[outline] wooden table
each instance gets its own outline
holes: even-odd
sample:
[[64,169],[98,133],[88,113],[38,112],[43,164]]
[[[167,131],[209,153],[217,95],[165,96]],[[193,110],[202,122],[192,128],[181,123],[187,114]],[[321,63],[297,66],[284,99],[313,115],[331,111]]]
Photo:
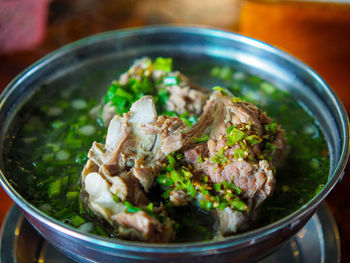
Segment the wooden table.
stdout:
[[[91,7],[79,6],[83,1],[56,0],[51,2],[49,9],[48,26],[44,41],[34,49],[27,51],[4,55],[0,55],[0,91],[4,88],[15,76],[32,63],[49,52],[65,44],[88,35],[108,30],[154,23],[164,23],[173,22],[180,23],[189,21],[177,20],[175,21],[165,15],[157,14],[150,17],[149,13],[142,11],[142,4],[150,1],[121,0],[107,6],[105,0],[89,2],[95,3]],[[243,12],[241,17],[240,32],[258,38],[278,46],[288,51],[312,65],[326,78],[342,97],[349,112],[350,110],[350,65],[350,44],[350,39],[344,39],[348,44],[336,49],[332,49],[337,59],[342,58],[345,64],[338,70],[329,65],[329,59],[308,55],[311,51],[317,53],[317,48],[325,50],[323,45],[316,45],[320,40],[316,37],[306,45],[291,44],[289,38],[285,39],[285,36],[291,36],[282,30],[279,39],[276,35],[277,28],[275,23],[285,23],[290,25],[288,30],[293,31],[304,24],[292,24],[281,15],[284,9],[278,6],[273,7],[269,6],[270,12],[266,11],[264,4],[254,1],[248,2],[243,6]],[[350,168],[348,167],[342,182],[340,182],[326,199],[336,218],[340,230],[342,245],[342,262],[350,262],[350,200],[349,196],[350,182]],[[12,202],[1,188],[0,193],[0,221],[3,221],[5,215]],[[206,21],[201,24],[213,26],[221,26],[229,30],[237,30],[236,24],[211,24],[203,16],[202,20],[196,16],[197,21]],[[270,29],[269,33],[262,34],[264,21]],[[294,10],[292,15],[300,14],[301,10]],[[256,21],[259,21],[260,30],[256,26]],[[249,19],[253,12],[255,20]],[[275,25],[274,29],[271,33],[271,25]],[[346,17],[349,12],[340,17]],[[302,22],[307,20],[305,16]],[[314,28],[319,29],[315,24]],[[233,4],[237,0],[232,0]],[[308,34],[308,30],[303,33]],[[350,26],[346,29],[350,30]]]

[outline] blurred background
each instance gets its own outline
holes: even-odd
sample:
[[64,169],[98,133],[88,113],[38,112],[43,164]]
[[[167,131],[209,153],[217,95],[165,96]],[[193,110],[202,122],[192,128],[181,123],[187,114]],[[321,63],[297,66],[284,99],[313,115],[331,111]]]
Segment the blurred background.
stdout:
[[[350,112],[350,0],[311,0],[307,1],[297,0],[293,1],[281,0],[119,0],[0,0],[0,93],[15,76],[32,63],[46,54],[66,44],[86,36],[109,30],[159,24],[197,25],[217,28],[235,32],[261,40],[286,51],[309,65],[333,88]],[[340,230],[342,245],[342,262],[350,262],[350,199],[349,195],[350,181],[350,171],[349,166],[343,180],[326,200],[335,216]],[[0,189],[0,222],[2,221],[11,202],[4,192]]]

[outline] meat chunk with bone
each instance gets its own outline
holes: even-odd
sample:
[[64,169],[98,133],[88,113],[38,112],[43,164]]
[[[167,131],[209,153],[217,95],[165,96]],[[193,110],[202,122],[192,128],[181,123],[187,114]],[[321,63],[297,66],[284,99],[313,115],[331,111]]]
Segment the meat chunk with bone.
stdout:
[[[240,197],[248,202],[250,209],[246,211],[236,211],[229,207],[222,210],[216,209],[214,213],[217,217],[218,223],[218,235],[229,235],[245,227],[248,221],[252,219],[256,213],[254,212],[265,199],[272,194],[275,184],[274,165],[278,164],[285,152],[286,144],[282,130],[278,125],[273,123],[268,116],[254,105],[229,96],[225,92],[215,91],[205,105],[203,113],[199,120],[186,134],[186,142],[185,159],[193,165],[196,173],[209,176],[212,183],[230,182],[241,189]],[[206,143],[194,144],[195,138],[202,137],[204,133],[209,138]],[[204,161],[198,162],[199,154]]]
[[207,100],[208,96],[204,91],[199,88],[195,86],[190,84],[187,78],[182,74],[178,72],[171,74],[179,80],[178,84],[167,87],[167,92],[168,90],[170,96],[166,104],[168,111],[174,111],[178,114],[182,114],[186,112],[197,115],[200,115],[206,100]]
[[174,239],[175,232],[173,230],[172,223],[169,218],[164,218],[165,222],[160,222],[160,220],[154,217],[147,214],[143,211],[140,211],[136,213],[127,213],[123,212],[112,216],[112,219],[118,222],[119,226],[119,233],[125,237],[134,240],[139,240],[159,243],[163,242],[167,242]]
[[[139,81],[146,78],[154,86],[155,91],[166,90],[169,97],[166,102],[166,111],[172,111],[180,115],[184,113],[188,113],[191,115],[198,115],[202,112],[203,106],[208,97],[207,91],[191,83],[187,77],[178,71],[168,72],[163,70],[155,69],[151,59],[146,57],[134,61],[136,62],[124,73],[120,77],[118,81],[119,85],[128,85],[129,79],[135,79]],[[109,102],[102,106],[102,114],[101,116],[103,123],[108,124],[114,116],[116,111],[116,106],[114,106]]]
[[[123,117],[116,116],[111,120],[108,130],[105,145],[94,142],[88,154],[88,160],[82,173],[82,180],[83,190],[86,195],[85,202],[93,212],[107,221],[112,225],[116,224],[124,229],[118,233],[122,236],[146,241],[159,242],[167,242],[173,239],[172,221],[167,218],[162,222],[150,215],[139,212],[135,214],[128,213],[124,202],[128,202],[139,207],[145,207],[150,203],[146,194],[152,186],[155,176],[167,154],[180,149],[182,145],[184,125],[181,120],[176,117],[157,116],[152,96],[145,96],[133,104],[129,113],[124,114]],[[166,235],[159,236],[160,230],[166,230]],[[125,223],[125,218],[130,218],[130,223]],[[140,228],[140,224],[148,228]]]

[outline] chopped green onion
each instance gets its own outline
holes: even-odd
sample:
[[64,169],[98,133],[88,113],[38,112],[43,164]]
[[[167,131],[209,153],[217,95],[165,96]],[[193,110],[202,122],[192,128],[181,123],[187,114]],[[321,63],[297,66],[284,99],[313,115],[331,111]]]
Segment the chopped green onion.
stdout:
[[199,137],[196,137],[194,138],[194,142],[198,143],[203,142],[207,142],[209,140],[209,136],[207,134],[203,134]]
[[70,155],[70,153],[68,151],[64,150],[59,150],[56,154],[56,159],[59,161],[64,161],[69,159]]
[[99,226],[96,226],[95,229],[96,233],[102,236],[107,237],[108,237],[107,233]]
[[96,128],[92,125],[86,125],[82,127],[79,130],[80,133],[85,136],[89,136],[93,135],[96,131]]
[[260,84],[261,91],[262,89],[265,93],[270,94],[274,93],[276,90],[276,88],[272,85],[270,83],[264,82]]
[[201,154],[199,154],[197,158],[198,163],[202,163],[203,161]]
[[202,208],[208,211],[213,207],[213,204],[209,201],[205,200],[201,200],[199,203]]
[[277,147],[273,144],[268,142],[267,141],[265,145],[265,149],[264,151],[268,153],[272,153],[275,149]]
[[227,96],[228,96],[228,95],[227,91],[223,88],[219,86],[215,86],[214,88],[213,86],[213,90],[219,91],[223,94],[221,95]]
[[126,99],[130,101],[134,100],[133,99],[133,98],[132,94],[128,92],[121,88],[118,88],[115,93],[115,95]]
[[172,183],[174,183],[172,179],[170,178],[165,174],[162,174],[158,176],[157,179],[156,179],[158,183],[164,186],[170,186],[174,184]]
[[79,195],[79,192],[75,191],[70,191],[72,192],[67,192],[66,197],[68,202],[70,202],[77,199]]
[[153,212],[154,206],[153,208],[153,203],[149,203],[146,208],[148,210],[152,212]]
[[68,209],[69,208],[64,208],[60,210],[55,213],[54,212],[54,217],[58,218],[62,218],[65,217],[71,213]]
[[141,209],[141,208],[134,206],[130,203],[126,201],[124,203],[125,207],[126,206],[128,214],[129,213],[136,213],[142,210]]
[[81,217],[77,215],[75,215],[71,217],[71,224],[75,227],[77,227],[81,225],[87,221],[85,220]]
[[234,152],[234,157],[237,161],[238,160],[244,159],[244,150],[240,148],[236,148]]
[[186,178],[191,178],[193,175],[191,172],[185,169],[181,169],[181,171]]
[[63,111],[63,109],[56,107],[52,107],[48,109],[47,114],[49,116],[56,116],[60,115]]
[[88,105],[86,101],[81,99],[75,99],[77,100],[72,101],[71,105],[74,109],[79,110],[85,109]]
[[242,190],[234,184],[227,181],[223,181],[225,182],[222,182],[222,184],[224,187],[224,189],[231,189],[235,191],[238,195],[241,194]]
[[172,71],[172,60],[171,58],[167,58],[157,57],[154,62],[153,65],[153,69],[156,70],[160,70],[168,73]]
[[263,140],[257,135],[251,135],[246,137],[245,136],[245,140],[251,144],[252,145],[256,144],[261,142]]
[[[161,196],[162,196],[163,199],[168,199],[171,191],[173,190],[170,188],[168,189],[164,192],[163,192]],[[169,204],[171,204],[170,201]]]
[[270,124],[264,125],[266,131],[274,133],[277,131],[278,124],[276,123],[272,123]]
[[219,192],[221,188],[221,183],[216,183],[214,184],[213,185],[213,189],[217,192]]
[[248,207],[243,201],[239,200],[236,200],[232,202],[233,208],[234,208],[240,211],[245,211],[249,208]]
[[55,197],[57,197],[59,194],[60,196],[62,183],[62,178],[60,178],[56,180],[49,184],[48,191],[48,195],[50,198]]
[[320,161],[315,158],[313,158],[310,163],[311,167],[314,169],[319,169],[320,167]]
[[237,103],[242,102],[242,99],[238,97],[234,97],[230,100],[234,103]]
[[225,209],[228,205],[228,203],[226,202],[222,202],[221,204],[220,202],[219,208],[218,206],[219,210],[221,210]]
[[113,197],[113,200],[117,203],[121,202],[120,201],[119,196],[118,198],[118,193],[116,192]]
[[172,165],[174,167],[178,166],[177,165],[177,163],[173,155],[168,155],[167,157],[170,165]]
[[224,148],[221,148],[214,157],[211,158],[211,159],[214,163],[224,165],[228,162],[228,158],[224,155]]
[[231,126],[226,129],[229,130],[229,132],[226,137],[227,137],[227,144],[228,146],[232,146],[243,139],[245,134],[245,133],[238,129],[234,127]]

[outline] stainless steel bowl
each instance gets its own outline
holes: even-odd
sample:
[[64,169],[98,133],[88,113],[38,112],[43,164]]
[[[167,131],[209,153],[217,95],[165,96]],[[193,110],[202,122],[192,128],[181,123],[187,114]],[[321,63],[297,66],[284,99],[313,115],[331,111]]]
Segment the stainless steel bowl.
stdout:
[[[321,202],[342,176],[349,154],[349,124],[346,112],[341,102],[317,74],[305,65],[294,58],[270,46],[255,40],[232,33],[203,28],[183,27],[150,27],[137,29],[109,32],[84,39],[64,47],[50,54],[31,66],[10,83],[0,97],[0,121],[1,125],[0,142],[0,152],[1,184],[6,191],[21,208],[25,216],[46,240],[70,257],[80,262],[130,262],[150,260],[157,261],[186,262],[229,262],[253,261],[265,256],[277,249],[281,243],[293,235],[307,222]],[[82,76],[95,75],[93,82],[80,88],[98,87],[106,88],[111,79],[116,78],[116,72],[126,68],[134,59],[143,56],[171,56],[176,61],[181,61],[182,66],[197,67],[206,61],[229,63],[274,83],[280,88],[288,91],[306,107],[318,120],[328,142],[331,159],[331,168],[328,182],[318,194],[304,206],[284,219],[261,228],[227,238],[221,241],[202,242],[179,244],[148,244],[137,242],[117,241],[82,233],[46,215],[28,202],[14,189],[10,182],[12,175],[7,172],[4,160],[4,148],[10,125],[19,109],[37,89],[50,89],[73,85],[81,85]],[[205,76],[198,76],[202,78],[205,83]]]

